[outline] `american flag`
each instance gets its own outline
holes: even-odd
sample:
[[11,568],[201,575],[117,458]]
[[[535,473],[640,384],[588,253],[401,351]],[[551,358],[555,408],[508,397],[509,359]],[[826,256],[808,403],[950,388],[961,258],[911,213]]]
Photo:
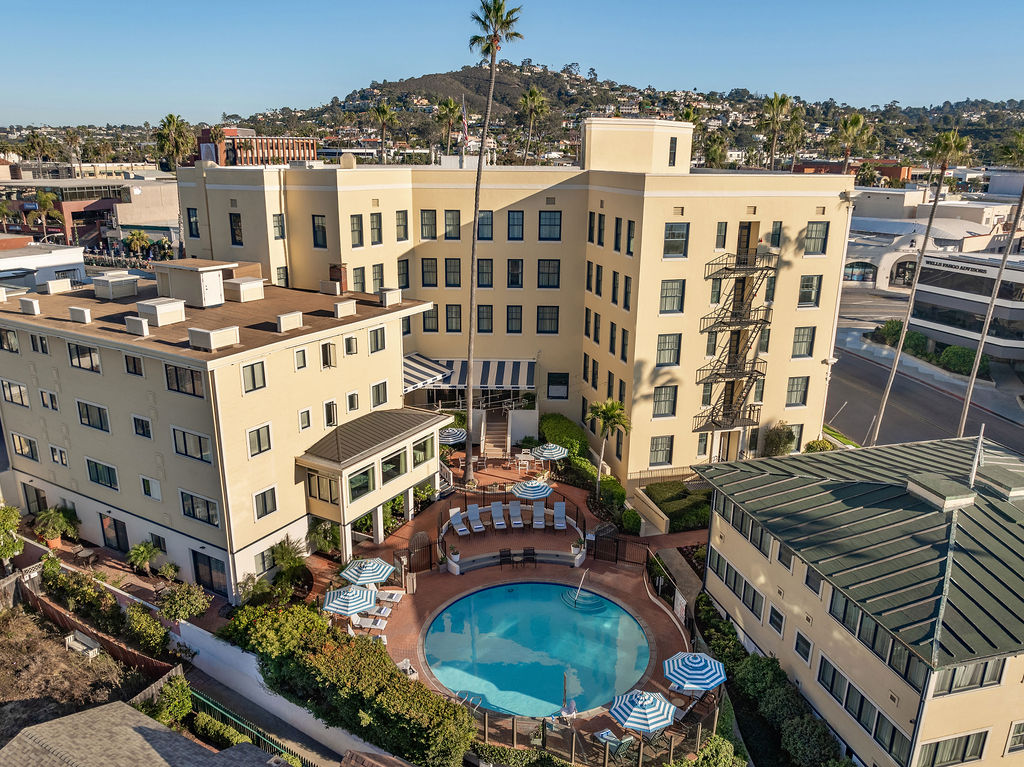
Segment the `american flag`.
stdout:
[[463,136],[464,144],[468,145],[469,137],[467,115],[464,96],[463,95],[462,114],[462,118]]

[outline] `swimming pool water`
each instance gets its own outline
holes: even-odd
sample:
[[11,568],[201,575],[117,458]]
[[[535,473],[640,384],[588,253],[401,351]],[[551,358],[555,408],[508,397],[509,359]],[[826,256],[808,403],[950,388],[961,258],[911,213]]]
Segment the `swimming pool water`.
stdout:
[[567,695],[581,712],[610,702],[615,696],[631,689],[646,670],[650,653],[647,638],[637,621],[619,605],[584,589],[574,607],[575,588],[550,583],[515,583],[487,588],[462,597],[437,616],[428,629],[424,644],[425,658],[436,678],[451,691],[482,699],[484,708],[526,716],[549,716],[562,709],[564,679]]

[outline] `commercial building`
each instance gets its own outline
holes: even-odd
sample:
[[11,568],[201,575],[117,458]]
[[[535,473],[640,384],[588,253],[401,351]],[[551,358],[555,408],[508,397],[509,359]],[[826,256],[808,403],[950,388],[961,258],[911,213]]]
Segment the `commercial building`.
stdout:
[[46,243],[35,243],[32,237],[27,235],[0,234],[0,285],[11,286],[34,287],[56,279],[68,279],[74,284],[82,284],[86,278],[83,256],[85,250],[80,246],[65,246]]
[[299,160],[308,161],[317,159],[317,139],[306,137],[274,136],[257,136],[254,129],[227,126],[223,128],[224,138],[216,142],[212,140],[210,128],[201,129],[199,140],[199,154],[193,157],[191,161],[204,160],[212,161],[227,166],[249,166],[286,163]]
[[815,711],[825,720],[859,765],[937,767],[973,762],[980,766],[1024,763],[1024,553],[1019,499],[1024,495],[1024,458],[987,440],[976,473],[977,437],[803,455],[700,467],[697,472],[714,487],[705,588],[720,610],[731,619],[748,650],[774,655]]
[[403,297],[398,289],[372,294],[345,291],[328,281],[320,293],[265,286],[257,265],[186,259],[155,264],[155,283],[123,272],[109,272],[76,291],[66,279],[48,282],[44,293],[0,290],[0,416],[12,469],[3,476],[5,498],[32,513],[52,505],[72,506],[81,520],[81,537],[122,552],[141,541],[152,541],[165,558],[181,566],[181,575],[234,600],[241,579],[271,570],[270,547],[288,535],[301,542],[312,522],[325,519],[341,526],[341,551],[351,554],[352,523],[369,514],[375,540],[384,540],[382,504],[400,495],[411,513],[414,486],[439,483],[436,431],[452,419],[436,412],[403,407],[403,323],[419,319],[431,304]]
[[[849,221],[851,177],[690,170],[691,124],[650,120],[586,119],[581,167],[489,167],[484,170],[480,220],[475,388],[483,402],[515,407],[534,396],[540,412],[556,411],[582,422],[590,402],[620,399],[632,416],[632,432],[612,435],[605,456],[611,470],[625,482],[683,470],[694,464],[754,454],[760,428],[785,419],[799,434],[794,449],[820,432]],[[186,251],[196,258],[256,262],[275,284],[315,290],[322,280],[337,280],[358,291],[397,287],[434,307],[405,323],[406,348],[445,365],[453,375],[420,386],[411,396],[424,405],[459,396],[464,380],[469,306],[474,170],[431,166],[358,166],[345,157],[339,167],[297,162],[288,167],[223,168],[206,162],[179,171],[180,204],[186,219]]]

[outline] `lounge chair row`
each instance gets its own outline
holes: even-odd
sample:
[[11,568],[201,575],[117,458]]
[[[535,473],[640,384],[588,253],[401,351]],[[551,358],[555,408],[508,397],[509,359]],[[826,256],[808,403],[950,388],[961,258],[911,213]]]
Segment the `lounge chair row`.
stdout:
[[[454,508],[449,510],[451,526],[459,536],[469,536],[471,529],[474,534],[486,532],[486,526],[480,515],[482,511],[477,504],[469,504],[464,516],[460,508]],[[526,526],[523,519],[521,501],[513,501],[508,504],[509,520],[506,524],[504,505],[498,500],[490,505],[490,523],[494,530],[521,529]],[[545,501],[534,501],[533,512],[530,526],[535,529],[544,529],[547,525]],[[553,503],[553,530],[567,530],[566,505],[564,501]]]

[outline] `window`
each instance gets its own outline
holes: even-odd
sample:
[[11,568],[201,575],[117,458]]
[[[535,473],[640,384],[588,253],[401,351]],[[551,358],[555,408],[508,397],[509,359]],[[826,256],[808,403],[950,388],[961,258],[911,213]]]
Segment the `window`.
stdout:
[[672,334],[658,334],[656,366],[665,366],[678,365],[680,360],[681,334],[676,333]]
[[421,240],[433,240],[437,238],[436,223],[436,210],[421,210],[421,232],[420,236]]
[[481,333],[493,333],[493,306],[490,305],[478,304],[477,330]]
[[288,268],[287,266],[276,267],[276,285],[282,287],[287,288],[289,287]]
[[889,656],[890,642],[890,637],[887,631],[880,626],[874,619],[867,615],[862,615],[859,630],[856,634],[859,640],[880,658],[884,661]]
[[622,458],[623,450],[624,432],[620,429],[616,430],[615,453],[617,458],[621,460]]
[[381,459],[381,480],[382,484],[386,484],[393,480],[398,478],[407,472],[407,462],[405,449],[403,449]]
[[621,250],[622,229],[623,219],[620,217],[616,217],[614,223],[613,248],[615,252],[620,252]]
[[401,317],[401,329],[403,337],[411,334],[411,317]]
[[326,215],[312,214],[312,235],[314,248],[327,248],[327,243],[326,220]]
[[848,687],[847,697],[844,707],[858,722],[863,728],[869,732],[873,731],[878,710],[856,687],[851,684]]
[[[140,474],[140,485],[143,496],[158,501],[162,500],[160,481]],[[166,553],[166,543],[163,537],[151,533],[151,540],[158,549]],[[159,539],[159,544],[156,540]]]
[[348,482],[350,502],[362,497],[371,492],[375,487],[374,478],[374,469],[372,465],[358,472],[350,475]]
[[591,384],[592,388],[596,391],[598,387],[599,369],[599,362],[595,359],[591,359]]
[[359,400],[357,392],[350,392],[346,397],[346,402],[347,412],[352,412],[358,410],[359,405],[358,402]]
[[674,167],[676,163],[677,143],[677,137],[672,136],[669,141],[668,167]]
[[612,276],[612,283],[610,300],[613,305],[617,305],[618,303],[620,276],[618,271],[613,271]]
[[119,490],[116,468],[87,458],[86,461],[89,478],[92,482],[114,490]]
[[722,282],[721,278],[712,278],[710,285],[710,304],[718,304],[721,302]]
[[653,413],[654,417],[666,417],[675,416],[676,412],[677,390],[677,385],[665,385],[655,387],[653,393]]
[[477,262],[477,285],[481,288],[493,288],[493,259],[487,258],[480,258]]
[[457,258],[445,258],[445,281],[446,287],[461,287],[461,259]]
[[813,326],[808,327],[801,327],[795,328],[792,353],[792,358],[805,358],[813,356],[813,348],[816,328]]
[[[848,682],[847,678],[826,658],[822,656],[819,662],[819,668],[817,679],[819,683],[835,699],[842,705],[846,697]],[[798,637],[802,636],[798,631]],[[807,643],[808,648],[809,652],[809,643]],[[869,731],[873,728],[868,727]]]
[[54,445],[50,445],[50,457],[52,462],[67,467],[68,465],[68,456],[65,449]]
[[759,337],[758,348],[758,353],[767,353],[769,349],[770,337],[770,328],[766,327],[761,330]]
[[255,554],[255,568],[256,574],[261,575],[271,570],[274,566],[272,547]]
[[702,433],[698,435],[698,439],[697,456],[706,456],[708,452],[708,433]]
[[809,663],[811,654],[812,644],[803,634],[798,631],[796,633],[796,639],[794,647],[795,651],[804,661]]
[[605,244],[605,222],[606,216],[602,213],[598,213],[597,240],[597,245],[602,246]]
[[182,511],[185,516],[215,526],[219,525],[218,505],[216,501],[181,490],[180,495]]
[[126,374],[136,376],[144,376],[143,361],[141,357],[126,354],[124,357]]
[[728,227],[727,222],[718,222],[717,225],[715,249],[725,249],[727,242],[727,229]]
[[523,288],[523,259],[508,259],[507,264],[507,288]]
[[205,397],[204,381],[201,371],[174,366],[169,364],[165,364],[165,377],[168,390],[177,392],[200,398]]
[[423,332],[430,333],[434,333],[438,332],[438,310],[436,306],[434,306],[422,314],[422,322]]
[[755,380],[753,389],[752,402],[758,403],[759,402],[763,402],[764,382],[764,377]]
[[98,348],[69,342],[68,347],[70,363],[72,367],[99,373],[101,372]]
[[344,349],[346,357],[358,354],[358,337],[354,335],[344,337]]
[[[19,383],[4,380],[0,382],[0,387],[4,400],[13,404],[28,408],[29,406],[29,395],[27,387]],[[44,395],[43,400],[43,406],[46,407],[46,399]]]
[[547,399],[567,400],[569,395],[569,373],[549,373],[547,375]]
[[200,237],[198,217],[198,212],[196,208],[190,208],[185,209],[187,210],[187,220],[189,237],[195,239]]
[[807,307],[815,307],[819,306],[822,275],[803,275],[800,279],[799,293],[798,298],[798,306]]
[[409,263],[408,259],[400,259],[397,261],[398,283],[398,287],[401,289],[409,289]]
[[493,240],[493,211],[489,210],[482,210],[479,212],[477,236],[478,240],[485,241],[489,241]]
[[396,237],[397,241],[408,241],[408,211],[404,210],[398,210],[396,213]]
[[623,328],[621,330],[620,353],[620,358],[623,362],[628,361],[628,343],[629,333],[627,329]]
[[323,403],[324,415],[324,424],[325,428],[332,428],[338,425],[338,410],[336,401],[332,400]]
[[595,312],[593,314],[593,335],[592,337],[595,344],[599,344],[601,337],[601,316]]
[[510,241],[519,241],[523,240],[524,234],[524,215],[523,211],[509,211],[507,215],[507,239]]
[[385,349],[386,344],[385,331],[385,327],[380,327],[369,330],[369,352],[372,354]]
[[591,336],[592,310],[589,308],[585,308],[584,335],[589,338]]
[[[179,455],[188,457],[208,463],[212,463],[211,448],[211,441],[209,437],[178,428],[172,428],[172,433],[175,451]],[[266,429],[267,450],[269,448],[269,426],[261,427]],[[253,432],[250,432],[250,447],[253,443],[252,438]]]
[[792,571],[793,551],[787,546],[780,543],[777,559],[778,563],[788,570]]
[[559,306],[537,306],[537,334],[558,334]]
[[272,224],[273,238],[276,240],[281,240],[285,238],[284,219],[284,214],[276,213],[272,215]]
[[593,288],[593,269],[594,263],[588,260],[586,263],[586,290],[592,292]]
[[108,412],[106,408],[86,402],[77,401],[80,423],[85,426],[106,432],[110,432],[108,416]]
[[[784,623],[785,619],[783,613],[777,609],[774,605],[770,605],[768,622],[771,628],[777,632],[781,637],[784,632]],[[700,435],[706,437],[705,433]]]
[[661,280],[661,287],[660,304],[659,311],[662,313],[679,313],[683,312],[684,302],[685,280],[679,279],[673,279],[671,280]]
[[18,455],[37,462],[39,461],[37,443],[34,439],[12,432],[11,436],[14,452]]
[[829,608],[830,614],[834,617],[852,633],[856,635],[860,620],[862,610],[837,589],[833,588]]
[[626,255],[631,256],[634,254],[634,247],[636,223],[634,220],[629,220],[627,224],[626,251]]
[[773,221],[769,241],[770,247],[779,248],[781,244],[782,228],[782,221]]
[[713,385],[710,383],[703,383],[702,388],[701,407],[707,407],[711,406],[713,397]]
[[[48,342],[48,338],[43,335],[30,334],[30,342],[33,353],[34,352],[42,354],[49,354]],[[62,273],[60,270],[56,270],[56,274],[60,275]],[[70,270],[73,272],[77,275],[76,270]]]
[[370,214],[370,223],[371,245],[377,245],[382,244],[382,214],[378,212]]
[[377,407],[387,403],[388,399],[387,390],[387,382],[385,381],[375,384],[371,388],[371,407]]
[[372,290],[374,293],[378,293],[383,289],[384,283],[384,266],[382,263],[372,264]]
[[706,334],[707,335],[705,347],[705,356],[710,357],[715,355],[717,350],[717,337],[718,335],[716,331],[711,331]]
[[763,596],[748,582],[744,582],[741,600],[745,606],[759,621],[762,620],[764,600]]
[[[0,328],[0,349],[8,352],[19,353],[19,347],[17,331],[12,329]],[[74,345],[69,343],[69,349]],[[72,358],[72,365],[74,365],[74,358]]]
[[325,342],[320,345],[321,363],[322,369],[337,367],[337,348],[335,343],[331,342]]
[[421,261],[421,281],[422,287],[437,287],[437,258],[423,258]]
[[264,363],[262,361],[243,366],[242,371],[244,393],[248,393],[266,387]]
[[234,246],[243,246],[243,241],[241,215],[238,213],[229,213],[229,224],[231,243]]
[[1005,660],[1001,658],[996,660],[973,663],[937,671],[933,695],[942,695],[985,687],[1000,684]]
[[461,320],[461,304],[448,304],[446,307],[446,332],[451,333],[462,333]]
[[799,376],[797,377],[790,377],[788,381],[786,404],[787,407],[798,406],[806,406],[807,400],[809,381],[809,376]]
[[353,276],[351,289],[356,292],[365,292],[366,287],[365,272],[365,267],[355,267],[353,270]]
[[632,278],[629,276],[624,276],[623,287],[623,309],[628,311],[631,307],[631,288]]
[[1013,723],[1007,745],[1007,752],[1010,753],[1024,750],[1024,722]]
[[804,582],[805,586],[818,596],[821,597],[822,578],[820,574],[811,567],[807,565]]
[[603,266],[596,263],[595,268],[594,291],[597,296],[601,296],[603,289]]
[[271,449],[271,444],[270,425],[266,424],[248,431],[249,456],[253,457],[268,451]]
[[561,241],[561,223],[562,215],[561,211],[539,211],[539,226],[538,239],[541,241]]
[[614,392],[614,376],[611,370],[607,372],[606,395],[606,399],[612,399]]
[[134,434],[146,439],[152,439],[152,427],[150,419],[141,416],[133,415],[132,418],[133,428]]
[[591,211],[588,214],[588,229],[587,242],[591,244],[595,242],[595,228],[596,216],[595,212]]
[[276,511],[277,509],[276,492],[276,488],[270,488],[258,493],[254,495],[254,502],[256,519],[260,519]]
[[412,445],[412,453],[413,467],[417,467],[421,465],[434,457],[434,437],[428,437]]
[[818,221],[814,222],[808,222],[805,240],[804,255],[822,255],[826,253],[829,226],[829,222],[825,221]]
[[311,427],[311,412],[308,408],[299,411],[298,415],[299,421],[299,428],[301,432]]
[[560,259],[538,259],[538,288],[560,288]]
[[775,297],[776,275],[770,275],[766,278],[765,289],[765,302],[773,302]]
[[905,646],[898,642],[893,642],[889,658],[888,665],[909,683],[919,692],[923,691],[925,681],[927,676],[928,668],[926,664],[911,653]]
[[583,353],[583,358],[582,377],[585,382],[589,382],[589,378],[590,360],[589,354]]
[[522,334],[522,305],[507,305],[506,310],[506,333],[511,334]]
[[333,478],[320,475],[313,472],[307,472],[307,494],[310,498],[324,502],[333,504],[337,504],[339,499],[338,492],[338,482]]
[[921,747],[917,767],[940,767],[968,762],[980,759],[982,755],[987,735],[987,731],[927,744]]
[[667,258],[685,258],[688,254],[688,245],[689,223],[681,222],[668,222],[665,226],[663,256]]
[[610,321],[609,334],[609,353],[614,356],[615,352],[615,347],[618,332],[616,323]]
[[461,218],[459,210],[444,210],[445,234],[445,240],[459,240],[461,236]]
[[651,438],[649,462],[651,466],[671,464],[672,458],[673,440],[673,436],[656,436]]

